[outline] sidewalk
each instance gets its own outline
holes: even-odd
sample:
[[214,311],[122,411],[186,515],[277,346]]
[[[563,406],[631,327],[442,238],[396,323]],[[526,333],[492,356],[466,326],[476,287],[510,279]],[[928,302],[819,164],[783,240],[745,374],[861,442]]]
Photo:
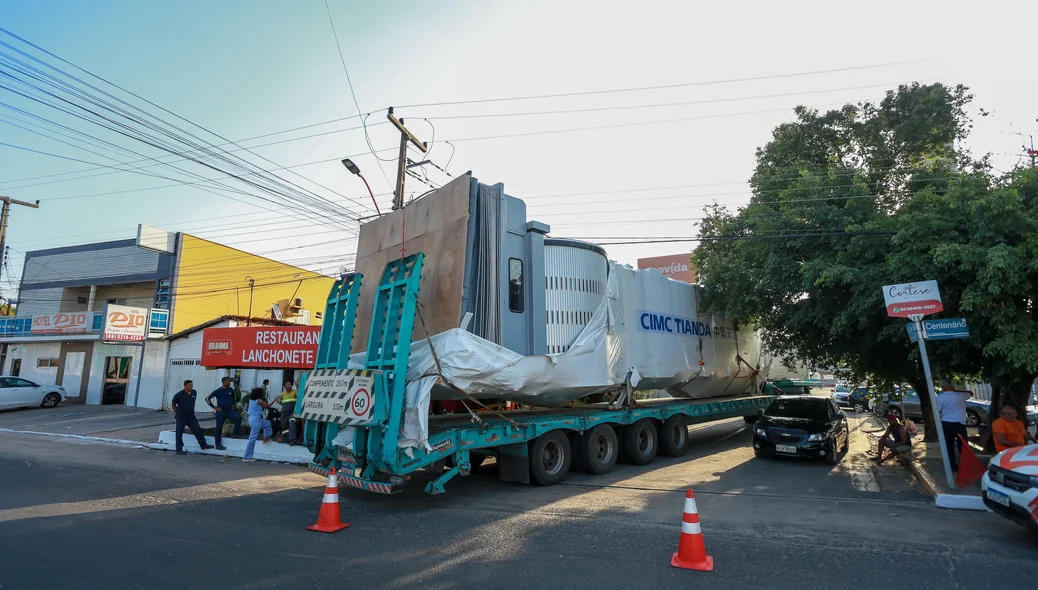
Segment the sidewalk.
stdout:
[[[63,404],[53,409],[32,408],[0,412],[0,428],[13,431],[99,437],[153,443],[158,442],[160,430],[173,430],[175,423],[173,412],[139,409],[135,412],[130,408],[123,406],[72,405]],[[210,414],[199,414],[199,421],[203,427],[215,427],[215,418]]]
[[[175,451],[175,418],[171,411],[129,408],[124,406],[62,405],[52,409],[33,408],[0,412],[0,432],[74,437],[119,444],[138,443],[157,450]],[[312,455],[305,447],[259,441],[256,446],[254,458],[261,460],[305,464],[312,460]],[[186,452],[242,458],[247,441],[243,438],[231,439],[225,437],[223,443],[227,451],[212,449],[201,451],[193,435],[185,432],[184,439]],[[202,427],[207,430],[215,428],[215,417],[209,412],[198,412],[197,416]],[[214,444],[213,436],[207,436],[207,443]]]

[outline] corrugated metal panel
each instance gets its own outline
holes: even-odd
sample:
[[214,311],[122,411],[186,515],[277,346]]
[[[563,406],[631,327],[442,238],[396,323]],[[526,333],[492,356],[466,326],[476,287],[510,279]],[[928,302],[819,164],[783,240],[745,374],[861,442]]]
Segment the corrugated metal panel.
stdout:
[[34,255],[30,253],[23,274],[23,287],[41,283],[64,282],[83,280],[100,280],[104,278],[158,272],[161,254],[131,245],[125,247]]
[[54,288],[36,289],[22,289],[17,310],[17,316],[22,317],[40,314],[46,314],[57,313],[60,309],[61,301],[63,294],[63,288],[59,287]]
[[605,297],[608,262],[605,256],[593,250],[567,246],[546,244],[544,248],[545,268],[546,317],[548,354],[565,352],[587,324]]

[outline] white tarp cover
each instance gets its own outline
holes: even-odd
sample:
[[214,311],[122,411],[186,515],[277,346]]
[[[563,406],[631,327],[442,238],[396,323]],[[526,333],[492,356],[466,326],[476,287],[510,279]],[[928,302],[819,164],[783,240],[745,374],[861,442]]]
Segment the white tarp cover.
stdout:
[[[637,270],[610,261],[606,296],[591,320],[566,353],[549,355],[523,356],[458,328],[412,343],[408,369],[405,414],[400,435],[400,447],[427,447],[428,412],[432,395],[452,400],[461,397],[441,387],[433,389],[440,371],[450,382],[474,398],[506,400],[534,406],[558,406],[593,393],[615,390],[631,375],[632,386],[639,389],[663,389],[677,397],[708,397],[746,393],[753,387],[753,371],[759,368],[760,347],[755,331],[744,329],[736,332],[731,322],[712,314],[699,314],[694,285],[666,278],[656,269]],[[361,368],[365,353],[351,355],[350,368]],[[430,348],[431,343],[440,362],[439,371]]]

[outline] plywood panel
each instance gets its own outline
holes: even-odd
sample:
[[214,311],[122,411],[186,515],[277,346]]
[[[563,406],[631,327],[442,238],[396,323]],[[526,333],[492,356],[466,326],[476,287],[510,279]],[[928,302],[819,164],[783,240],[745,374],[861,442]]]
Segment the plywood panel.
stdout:
[[417,320],[413,339],[417,340],[458,326],[461,312],[467,239],[469,195],[471,176],[466,174],[405,208],[383,216],[362,226],[360,230],[356,270],[364,275],[358,306],[357,321],[351,350],[357,353],[366,349],[377,286],[386,263],[401,256],[401,237],[407,255],[422,252],[426,255],[418,300],[429,334],[425,333],[421,323]]

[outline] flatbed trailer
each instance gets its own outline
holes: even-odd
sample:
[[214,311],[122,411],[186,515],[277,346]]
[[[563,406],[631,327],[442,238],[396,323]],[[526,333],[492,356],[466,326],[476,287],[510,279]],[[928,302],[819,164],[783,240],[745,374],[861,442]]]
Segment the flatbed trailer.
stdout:
[[327,476],[334,466],[339,483],[367,491],[389,495],[401,491],[419,470],[434,468],[442,472],[424,488],[429,494],[443,493],[447,482],[457,475],[467,475],[490,455],[496,457],[501,480],[548,485],[560,482],[572,467],[598,474],[610,472],[621,455],[634,464],[649,464],[657,455],[680,456],[688,449],[688,425],[738,417],[753,422],[775,397],[763,395],[695,399],[675,398],[636,400],[628,384],[613,403],[587,404],[556,408],[481,412],[428,416],[428,448],[398,448],[399,432],[405,409],[405,378],[423,257],[422,253],[388,263],[378,288],[364,369],[346,369],[361,278],[355,274],[337,281],[328,300],[315,370],[306,378],[295,416],[304,421],[304,442],[315,455],[309,470]]

